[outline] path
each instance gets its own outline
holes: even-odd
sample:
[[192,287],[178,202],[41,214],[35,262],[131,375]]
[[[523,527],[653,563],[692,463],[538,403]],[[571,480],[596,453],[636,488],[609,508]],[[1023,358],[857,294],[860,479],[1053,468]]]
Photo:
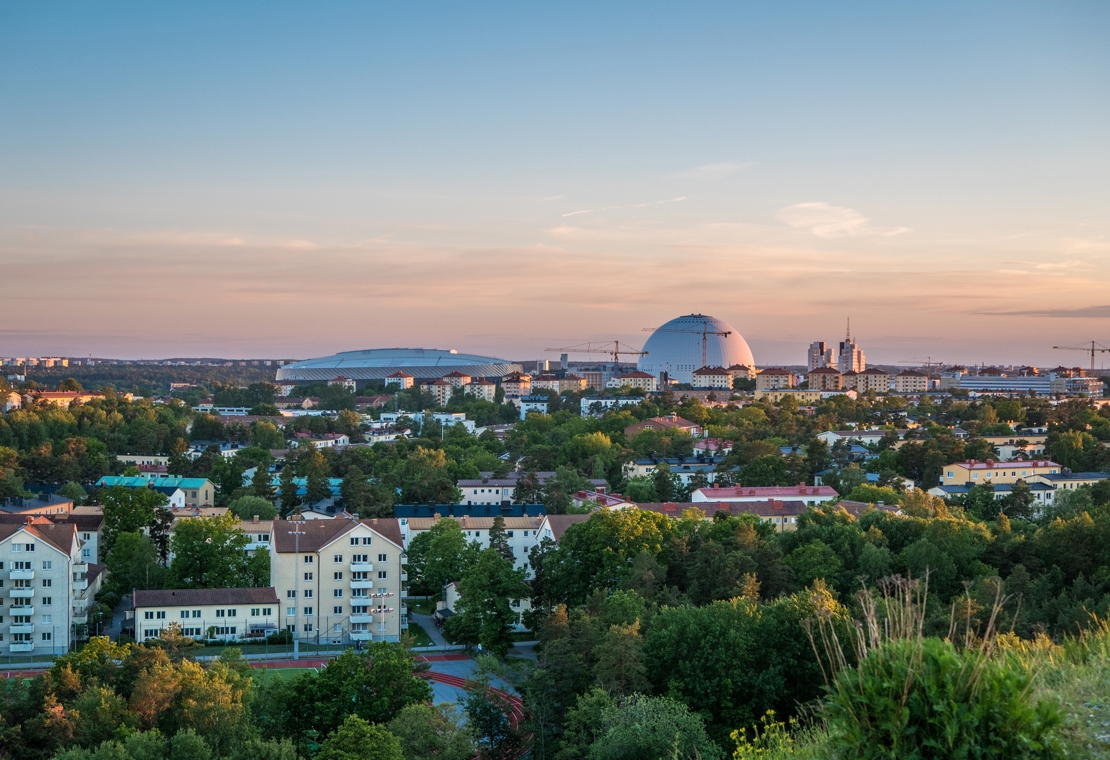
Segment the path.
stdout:
[[420,625],[432,640],[436,647],[443,648],[450,646],[444,637],[440,628],[435,623],[433,616],[416,613],[410,611],[409,616],[410,620]]

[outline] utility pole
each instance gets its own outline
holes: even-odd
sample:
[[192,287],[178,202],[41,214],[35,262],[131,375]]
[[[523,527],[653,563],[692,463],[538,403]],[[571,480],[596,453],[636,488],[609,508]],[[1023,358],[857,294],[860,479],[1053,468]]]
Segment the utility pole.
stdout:
[[[299,537],[306,534],[301,530],[296,529],[286,532],[290,535],[294,535],[295,539],[295,603],[294,610],[296,611],[301,602],[299,592],[299,579],[301,570],[299,550]],[[299,660],[299,631],[296,630],[302,616],[298,615],[294,617],[298,620],[294,623],[293,638],[293,660]]]

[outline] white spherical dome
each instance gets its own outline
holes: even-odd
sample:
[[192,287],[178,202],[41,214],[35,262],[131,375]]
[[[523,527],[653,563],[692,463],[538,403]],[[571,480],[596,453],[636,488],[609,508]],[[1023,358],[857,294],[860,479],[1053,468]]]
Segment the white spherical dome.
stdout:
[[[693,371],[705,366],[727,368],[734,365],[755,366],[754,357],[743,336],[731,326],[717,318],[700,314],[691,314],[671,320],[655,330],[644,345],[643,350],[648,353],[638,361],[638,369],[658,377],[664,371],[672,381],[691,384]],[[703,332],[705,332],[705,360],[703,364]]]

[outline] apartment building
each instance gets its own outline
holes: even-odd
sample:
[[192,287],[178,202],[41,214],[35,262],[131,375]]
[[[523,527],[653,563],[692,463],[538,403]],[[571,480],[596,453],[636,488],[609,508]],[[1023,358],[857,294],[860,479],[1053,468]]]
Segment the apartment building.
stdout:
[[952,485],[996,483],[1012,484],[1020,480],[1028,481],[1035,476],[1056,475],[1064,469],[1057,463],[1046,460],[1038,460],[1006,462],[967,460],[969,461],[948,464],[943,469],[939,480],[941,485]]
[[[433,517],[404,518],[401,528],[406,547],[413,537],[429,530],[442,519],[456,520],[468,541],[476,543],[482,549],[489,548],[489,533],[496,518],[467,516],[453,517],[442,517],[438,514]],[[539,542],[538,535],[545,515],[531,516],[517,516],[503,517],[508,543],[513,552],[514,564],[516,568],[530,570],[528,559],[528,551]]]
[[163,478],[154,478],[119,476],[103,476],[96,484],[97,488],[109,487],[169,489],[181,489],[185,507],[208,507],[214,503],[214,484],[206,478],[189,478],[177,476],[171,476]]
[[795,378],[792,372],[779,368],[770,368],[762,371],[756,376],[756,389],[760,391],[785,389],[795,387]]
[[823,366],[810,369],[807,376],[808,384],[810,390],[816,390],[825,391],[842,389],[842,377],[840,371],[834,367],[830,366]]
[[923,373],[911,370],[905,370],[894,376],[894,390],[898,393],[918,393],[927,391],[929,384],[929,376]]
[[770,500],[800,501],[808,506],[822,503],[838,497],[838,492],[828,485],[810,486],[800,484],[796,486],[746,487],[740,485],[727,487],[708,487],[695,490],[691,495],[691,502],[764,502]]
[[728,370],[722,367],[702,367],[692,372],[692,384],[694,388],[717,388],[728,390],[732,388],[732,373]]
[[606,383],[606,387],[617,389],[624,387],[640,389],[646,392],[655,392],[658,388],[658,379],[654,376],[648,373],[639,371],[632,371],[615,376]]
[[54,524],[46,517],[29,517],[24,524],[0,523],[0,589],[4,614],[0,618],[0,655],[61,654],[68,651],[77,633],[76,626],[87,623],[89,564],[82,559],[77,527],[72,524]]
[[246,640],[263,637],[278,632],[279,601],[273,587],[260,588],[192,589],[160,590],[134,590],[132,596],[132,611],[135,639],[140,642],[158,638],[174,623],[180,624],[182,635],[198,639],[227,640]]
[[341,643],[364,641],[398,641],[402,630],[407,627],[407,609],[404,602],[404,546],[400,524],[396,518],[358,520],[351,516],[339,516],[334,519],[316,520],[273,520],[270,545],[271,581],[280,601],[279,624],[303,641]]

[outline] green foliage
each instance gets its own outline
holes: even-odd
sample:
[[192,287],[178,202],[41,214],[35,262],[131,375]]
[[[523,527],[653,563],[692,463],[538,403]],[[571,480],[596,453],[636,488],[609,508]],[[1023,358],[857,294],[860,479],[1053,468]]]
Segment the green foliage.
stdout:
[[440,520],[430,529],[414,537],[407,552],[410,584],[414,592],[439,595],[447,583],[461,579],[468,568],[477,561],[478,551],[476,544],[468,542],[458,522],[454,520]]
[[118,534],[139,532],[153,524],[156,510],[169,504],[166,496],[152,489],[142,488],[126,488],[117,486],[99,491],[99,497],[103,507],[104,522],[101,535],[102,550],[105,556],[111,553]]
[[947,640],[929,639],[890,641],[871,651],[857,667],[837,674],[825,706],[830,735],[830,748],[836,757],[895,759],[935,757],[996,758],[1053,758],[1056,746],[1052,732],[1062,721],[1057,707],[1046,701],[1033,702],[1029,697],[1033,674],[1015,658],[1000,655],[992,657],[978,650],[960,650]]
[[170,542],[173,556],[167,581],[172,588],[233,588],[253,585],[262,579],[252,577],[250,560],[245,553],[249,539],[239,528],[239,519],[233,515],[229,514],[220,517],[208,518],[187,518],[178,521]]
[[111,588],[120,594],[126,594],[135,589],[160,589],[164,587],[166,570],[160,563],[157,548],[152,540],[145,534],[134,532],[118,534],[113,550],[106,559],[108,574],[108,582]]
[[381,725],[370,723],[353,714],[348,716],[335,732],[324,741],[317,756],[317,760],[403,760],[404,756],[399,739]]
[[899,504],[901,500],[901,494],[892,488],[876,486],[867,484],[861,484],[854,487],[844,498],[851,501],[856,501],[874,504]]
[[398,712],[388,725],[389,732],[399,738],[405,760],[424,760],[429,757],[438,760],[466,760],[474,755],[475,747],[470,731],[455,708],[450,703],[435,705],[421,703],[409,705]]
[[248,495],[234,500],[228,506],[231,513],[241,520],[250,521],[256,516],[261,520],[273,520],[277,515],[277,511],[272,502],[254,495]]
[[666,697],[655,697],[638,694],[613,700],[599,691],[580,701],[570,718],[575,741],[559,757],[583,757],[589,760],[638,760],[642,758],[676,758],[684,760],[703,760],[724,759],[724,752],[708,738],[701,720],[684,705]]
[[493,547],[480,552],[476,562],[465,573],[459,582],[460,597],[454,614],[444,625],[444,634],[451,641],[482,645],[489,652],[503,657],[511,646],[513,626],[519,622],[519,614],[511,607],[511,601],[529,598],[529,588],[525,582],[526,572],[523,568],[515,569],[512,561],[506,558]]

